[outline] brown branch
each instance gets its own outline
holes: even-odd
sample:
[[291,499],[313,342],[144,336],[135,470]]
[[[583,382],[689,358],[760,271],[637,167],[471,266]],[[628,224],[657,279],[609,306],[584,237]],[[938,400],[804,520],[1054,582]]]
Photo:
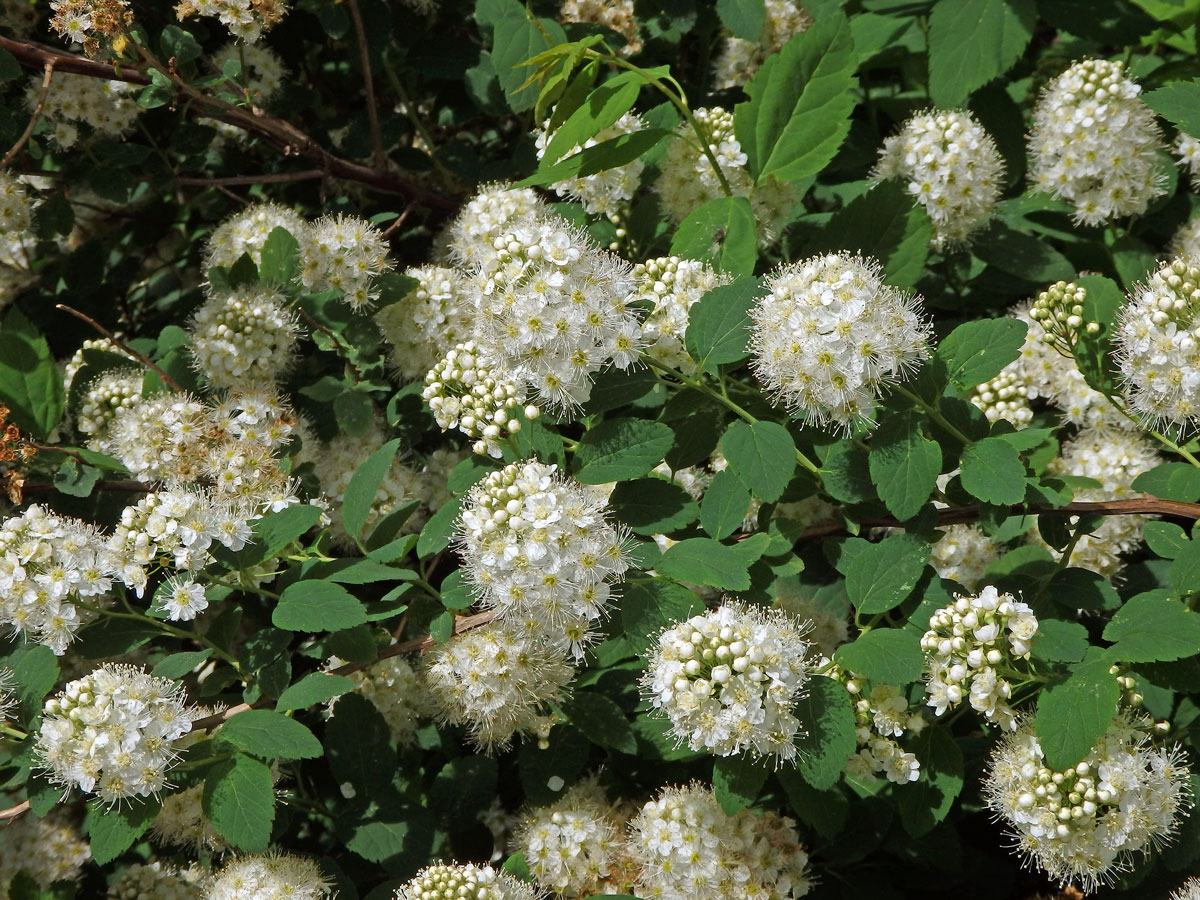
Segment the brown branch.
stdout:
[[30,809],[30,801],[26,800],[14,806],[4,810],[0,810],[0,821],[16,819]]
[[174,180],[176,184],[184,186],[193,186],[210,187],[289,183],[323,178],[326,173],[317,169],[312,169],[299,172],[274,174],[252,175],[223,177],[177,176]]
[[30,139],[43,111],[52,82],[55,65],[55,60],[45,61],[41,93],[24,131],[20,136],[17,141],[0,162],[0,169],[6,168]]
[[359,49],[360,65],[362,69],[367,105],[367,110],[374,151],[374,163],[377,169],[386,169],[387,157],[384,148],[378,113],[366,34],[357,0],[347,0],[346,5],[349,10],[355,30]]
[[56,308],[66,312],[87,323],[108,339],[127,354],[141,363],[159,375],[163,382],[177,392],[185,393],[184,389],[162,369],[148,357],[134,350],[112,332],[84,313],[64,304],[57,304]]

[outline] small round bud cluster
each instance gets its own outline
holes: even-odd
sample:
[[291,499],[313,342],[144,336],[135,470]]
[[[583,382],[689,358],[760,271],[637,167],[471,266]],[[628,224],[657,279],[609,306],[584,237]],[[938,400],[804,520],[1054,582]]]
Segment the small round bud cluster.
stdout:
[[811,622],[811,631],[805,636],[811,641],[813,653],[831,657],[836,648],[847,641],[849,636],[849,607],[845,597],[837,592],[807,585],[796,575],[777,578],[774,585],[776,606],[797,621]]
[[0,831],[0,900],[9,900],[12,880],[21,872],[31,877],[43,891],[49,891],[54,883],[78,879],[84,866],[92,856],[90,844],[82,836],[77,826],[61,810],[55,809],[44,817],[25,815],[10,821]]
[[0,234],[24,235],[32,226],[32,202],[25,185],[20,179],[4,171],[0,171]]
[[127,0],[51,0],[50,5],[52,13],[49,23],[50,29],[67,41],[81,44],[87,57],[96,57],[102,50],[107,50],[116,42],[120,42],[134,22]]
[[455,345],[467,342],[475,333],[475,307],[467,292],[467,277],[461,270],[434,266],[423,266],[406,270],[404,275],[419,282],[405,297],[384,307],[376,314],[375,319],[385,339],[392,347],[390,359],[403,380],[410,381],[421,378]]
[[1200,415],[1200,257],[1186,257],[1165,264],[1134,290],[1122,312],[1114,342],[1117,361],[1126,383],[1126,395],[1133,409],[1153,421],[1191,427]]
[[[581,203],[589,214],[609,216],[622,214],[639,186],[645,163],[638,158],[624,164],[592,175],[571,177],[550,185],[558,196],[575,200]],[[647,124],[635,113],[625,113],[616,122],[601,129],[581,145],[577,144],[562,150],[559,160],[605,141],[644,130]],[[535,134],[538,160],[542,159],[553,137],[547,131],[549,120]]]
[[[67,149],[74,145],[79,137],[78,125],[85,125],[97,134],[110,137],[120,136],[131,126],[143,109],[136,104],[135,94],[139,87],[122,81],[97,79],[90,76],[56,72],[42,108],[42,117],[51,125],[50,136],[59,147]],[[42,99],[42,79],[40,75],[31,80],[25,96],[26,105],[32,110]]]
[[467,726],[472,742],[485,749],[506,748],[517,731],[535,731],[543,741],[549,724],[544,719],[545,704],[561,700],[562,692],[576,674],[569,657],[569,648],[515,618],[505,618],[459,634],[426,653],[426,682],[445,722]]
[[388,257],[388,244],[381,231],[360,217],[339,214],[325,216],[308,225],[297,237],[300,245],[301,261],[300,278],[306,290],[316,292],[335,290],[342,292],[350,306],[356,310],[368,309],[379,297],[375,277],[390,269],[392,264]]
[[214,827],[203,811],[203,784],[196,784],[182,790],[165,796],[160,810],[151,824],[151,835],[156,843],[182,848],[194,853],[204,851],[214,854],[224,853],[229,847],[227,841]]
[[178,741],[190,731],[193,712],[185,703],[182,687],[170,679],[151,676],[132,665],[104,664],[83,678],[68,683],[60,693],[46,702],[36,747],[38,759],[50,772],[51,780],[69,789],[76,786],[112,805],[125,799],[156,794],[166,785],[166,770],[178,759]]
[[[745,168],[747,158],[734,134],[733,115],[728,109],[714,107],[695,110],[694,118],[708,138],[708,146],[734,196],[748,197],[755,216],[760,244],[767,245],[773,242],[795,199],[791,187],[772,178],[758,187]],[[698,146],[696,133],[687,122],[679,126],[669,144],[661,166],[662,173],[655,186],[662,210],[675,225],[704,204],[727,194],[707,154]]]
[[1013,733],[1003,737],[992,754],[983,781],[984,796],[993,813],[1008,826],[1020,852],[1059,885],[1075,882],[1088,894],[1128,869],[1131,856],[1168,843],[1178,827],[1178,820],[1190,804],[1187,769],[1183,766],[1180,749],[1153,748],[1143,723],[1124,715],[1118,717],[1085,758],[1074,767],[1059,771],[1048,768],[1032,723],[1024,723]]
[[1200,140],[1180,131],[1171,149],[1178,159],[1178,164],[1189,176],[1193,190],[1200,190]]
[[315,862],[307,858],[289,854],[274,853],[265,855],[246,855],[233,860],[215,875],[204,890],[203,900],[318,900],[333,896],[332,888]]
[[685,338],[691,306],[714,288],[729,283],[732,278],[726,273],[716,271],[704,262],[671,256],[649,260],[633,268],[634,294],[631,300],[649,300],[655,305],[643,325],[643,336],[648,345],[645,352],[652,358],[688,374],[695,373],[695,363],[686,351]]
[[624,56],[631,56],[640,52],[643,45],[639,35],[633,0],[564,0],[559,13],[561,21],[599,25],[609,28],[623,37],[626,43],[618,52]]
[[1159,174],[1157,153],[1163,140],[1153,112],[1140,98],[1141,88],[1126,76],[1123,63],[1100,60],[1086,60],[1076,63],[1048,84],[1038,101],[1029,138],[1030,178],[1038,188],[1074,204],[1076,221],[1095,226],[1116,218],[1145,212],[1151,200],[1164,192],[1163,179]]
[[804,696],[808,674],[804,663],[811,645],[803,638],[807,630],[781,611],[759,609],[729,602],[715,610],[669,627],[659,635],[656,647],[651,652],[641,684],[649,702],[669,718],[672,734],[692,750],[707,749],[720,757],[746,752],[787,761],[796,758],[794,740],[802,725],[795,715],[795,706]]
[[[442,430],[457,429],[473,441],[472,449],[475,453],[499,459],[502,455],[500,441],[520,431],[522,424],[516,416],[523,399],[523,390],[503,377],[487,353],[472,341],[455,347],[426,374],[422,397],[428,404],[436,422]],[[539,411],[535,405],[525,406],[524,413],[528,419],[537,418]]]
[[[1099,488],[1083,488],[1074,490],[1074,499],[1078,501],[1105,501],[1134,498],[1139,494],[1132,487],[1133,479],[1160,464],[1162,459],[1149,439],[1135,431],[1102,427],[1084,429],[1061,447],[1059,456],[1047,466],[1047,474],[1054,476],[1068,475],[1091,478],[1101,483]],[[1096,572],[1106,577],[1114,576],[1124,565],[1123,555],[1140,547],[1148,517],[1136,515],[1105,516],[1095,531],[1080,536],[1072,551],[1070,564]],[[1030,534],[1034,543],[1043,543],[1037,531]]]
[[537,900],[537,891],[530,885],[510,875],[486,866],[438,864],[421,870],[412,880],[398,889],[394,895],[394,900]]
[[[882,774],[890,783],[905,784],[918,780],[920,773],[920,763],[915,754],[905,751],[897,739],[920,733],[928,724],[918,712],[910,714],[908,701],[897,686],[885,684],[873,685],[866,679],[832,664],[825,675],[842,684],[850,695],[854,706],[857,753],[847,762],[846,772],[862,779],[873,780]],[[828,664],[828,660],[822,660],[822,666]]]
[[206,876],[205,871],[195,864],[183,870],[156,860],[146,864],[134,864],[125,869],[109,888],[107,894],[108,900],[201,900],[203,882]]
[[963,242],[991,217],[1003,186],[1004,162],[992,138],[970,113],[964,110],[931,110],[914,116],[906,121],[897,135],[885,139],[872,177],[878,181],[899,177],[905,182],[908,191],[928,214],[933,226],[932,247],[940,249]]
[[63,517],[38,505],[31,505],[23,513],[0,522],[0,622],[38,643],[46,644],[60,657],[90,616],[75,605],[74,600],[90,600],[105,594],[119,577],[122,561],[109,550],[98,529],[79,520]]
[[294,212],[278,204],[266,202],[252,205],[222,222],[212,233],[205,247],[204,264],[205,269],[215,266],[232,267],[243,254],[247,254],[256,265],[260,265],[262,250],[271,232],[277,227],[283,228],[298,239],[306,227],[304,219]]
[[102,439],[120,411],[134,407],[142,401],[143,376],[140,371],[133,369],[109,369],[89,380],[81,392],[74,426],[78,432],[93,441]]
[[280,22],[288,11],[288,0],[180,0],[174,9],[180,22],[193,15],[216,17],[230,32],[234,37],[249,44],[257,42],[264,33]]
[[1010,594],[1000,594],[995,587],[986,586],[976,595],[959,595],[954,603],[937,611],[929,619],[929,630],[922,636],[921,645],[927,656],[926,688],[927,704],[940,716],[967,698],[972,707],[1005,730],[1017,728],[1016,714],[1006,702],[1011,695],[1011,686],[1002,675],[1015,659],[1029,657],[1031,642],[1038,632],[1038,621],[1030,607]]
[[776,269],[767,280],[768,293],[757,300],[751,310],[753,366],[760,381],[795,415],[803,415],[808,422],[848,431],[855,423],[870,420],[875,401],[888,385],[901,379],[927,357],[931,326],[920,318],[920,300],[883,283],[878,262],[847,254],[826,254]]
[[1171,896],[1168,900],[1200,900],[1200,878],[1192,877],[1183,883]]
[[764,20],[761,35],[757,41],[748,40],[731,34],[726,36],[713,68],[713,87],[717,90],[726,90],[748,83],[758,71],[767,57],[781,49],[793,35],[803,32],[812,24],[813,20],[800,3],[790,0],[766,0]]
[[1055,348],[1065,356],[1072,356],[1081,330],[1090,335],[1096,335],[1100,329],[1099,323],[1091,321],[1084,322],[1084,305],[1087,295],[1084,288],[1073,283],[1058,281],[1037,296],[1029,310],[1029,316],[1042,326],[1041,339]]
[[1012,423],[1017,429],[1025,428],[1033,420],[1033,411],[1030,405],[1032,391],[1016,371],[1006,368],[992,379],[976,387],[970,396],[970,402],[983,412],[990,424],[1002,420]]
[[[439,710],[428,690],[421,669],[415,669],[404,657],[396,656],[378,662],[365,669],[354,672],[348,676],[356,685],[355,690],[374,705],[388,725],[393,741],[400,747],[411,745],[415,739],[415,733],[419,723],[436,715]],[[330,706],[331,715],[337,715],[337,699]],[[341,665],[341,660],[331,659],[332,666]]]
[[514,188],[504,183],[492,183],[482,187],[447,228],[444,238],[449,258],[457,265],[466,268],[483,265],[485,260],[493,260],[497,253],[495,242],[513,222],[532,216],[546,215],[547,207],[532,188]]
[[629,564],[623,552],[627,533],[608,522],[605,498],[558,473],[557,467],[530,460],[491,473],[468,492],[454,538],[464,560],[464,572],[483,606],[535,622],[546,639],[565,641],[580,655],[591,625],[600,618],[610,598],[610,584],[621,580]]
[[197,368],[214,388],[227,388],[246,383],[274,383],[290,367],[301,330],[295,314],[285,307],[285,298],[272,289],[256,286],[239,286],[227,295],[210,292],[209,298],[195,313],[189,330],[190,350]]
[[557,411],[572,410],[587,401],[591,391],[591,377],[609,364],[625,370],[637,361],[641,345],[640,322],[626,304],[632,287],[630,264],[596,247],[587,234],[556,215],[531,216],[506,226],[494,240],[492,256],[483,258],[472,288],[478,293],[479,343],[489,351],[499,368],[534,391]]
[[939,577],[956,582],[971,590],[979,588],[990,565],[1000,558],[1002,549],[1000,545],[976,525],[961,523],[944,527],[939,538],[931,547],[930,563]]

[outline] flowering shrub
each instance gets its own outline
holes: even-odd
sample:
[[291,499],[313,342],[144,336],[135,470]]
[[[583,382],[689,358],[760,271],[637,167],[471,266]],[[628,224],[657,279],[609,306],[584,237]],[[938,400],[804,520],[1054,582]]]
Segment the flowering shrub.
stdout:
[[275,900],[723,900],[1200,898],[1200,501],[1200,91],[1195,4],[1160,0],[565,0],[0,0],[0,766],[0,900]]

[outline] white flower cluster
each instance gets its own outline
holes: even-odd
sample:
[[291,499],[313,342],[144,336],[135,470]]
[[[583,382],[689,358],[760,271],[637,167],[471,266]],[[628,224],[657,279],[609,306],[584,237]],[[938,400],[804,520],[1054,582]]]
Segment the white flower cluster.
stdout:
[[768,294],[758,299],[751,310],[753,367],[761,382],[796,415],[803,415],[808,422],[848,430],[857,422],[870,420],[874,403],[886,387],[914,369],[927,355],[931,326],[920,318],[920,297],[911,297],[883,283],[878,262],[847,254],[826,254],[778,268],[767,281]]
[[0,171],[0,234],[9,235],[23,235],[31,228],[33,204],[24,184],[20,179],[4,171]]
[[731,35],[725,37],[713,68],[713,87],[718,90],[730,89],[747,83],[752,79],[768,56],[779,51],[793,35],[805,31],[814,21],[801,4],[792,0],[765,0],[765,17],[761,34],[758,40],[754,41]]
[[854,706],[857,753],[847,762],[846,771],[863,779],[872,779],[882,774],[891,783],[904,784],[918,780],[920,773],[920,762],[914,753],[905,751],[896,739],[920,733],[927,723],[919,713],[910,714],[908,702],[898,686],[886,684],[871,685],[867,680],[834,666],[826,674],[843,685],[851,696]]
[[802,725],[795,715],[795,705],[804,697],[808,673],[804,662],[811,646],[805,638],[806,630],[783,611],[760,609],[728,601],[714,611],[695,616],[662,631],[640,682],[650,704],[669,718],[672,735],[695,751],[704,748],[721,757],[746,752],[784,762],[796,758],[794,740]]
[[1200,190],[1200,140],[1181,131],[1171,148],[1178,159],[1178,164],[1189,176],[1193,189]]
[[0,831],[0,900],[9,900],[12,881],[18,873],[25,872],[43,891],[48,891],[55,882],[76,880],[91,856],[91,846],[82,836],[76,826],[60,808],[43,817],[26,815],[10,821]]
[[139,863],[128,866],[110,886],[107,893],[108,900],[200,900],[206,872],[196,864],[182,870],[168,864],[156,860],[149,863]]
[[[1073,498],[1078,501],[1102,501],[1134,498],[1139,493],[1132,489],[1132,482],[1140,474],[1160,464],[1162,459],[1149,439],[1136,431],[1108,428],[1085,428],[1062,446],[1058,457],[1047,466],[1047,474],[1079,476],[1100,481],[1100,487],[1076,489]],[[1080,537],[1071,554],[1070,563],[1111,578],[1125,565],[1121,555],[1136,549],[1142,542],[1147,517],[1138,515],[1106,516],[1095,530]],[[1035,543],[1043,543],[1040,534],[1035,531],[1030,534]]]
[[395,900],[537,900],[538,895],[532,886],[510,875],[487,866],[438,864],[421,870],[414,878],[398,889],[394,895]]
[[360,217],[339,214],[325,216],[310,224],[296,237],[300,245],[301,263],[300,279],[307,290],[315,292],[337,290],[345,294],[347,302],[356,310],[368,308],[379,296],[375,277],[393,267],[388,257],[388,244],[381,231]]
[[1002,420],[1009,422],[1019,430],[1029,425],[1033,418],[1033,411],[1030,405],[1033,391],[1012,367],[1007,367],[992,379],[975,387],[969,398],[970,402],[984,413],[990,424]]
[[561,21],[600,25],[615,31],[625,39],[626,43],[619,51],[623,56],[633,56],[642,50],[642,41],[639,35],[633,0],[564,0],[559,13]]
[[110,369],[103,372],[88,381],[81,391],[75,421],[75,429],[91,442],[103,439],[119,412],[133,407],[142,401],[143,374],[137,369]]
[[[388,725],[393,741],[402,748],[413,743],[419,722],[437,715],[438,709],[427,687],[421,670],[413,668],[409,661],[400,656],[393,656],[347,676],[356,684],[355,690],[374,705]],[[331,714],[336,716],[337,705],[336,698],[330,706]],[[341,660],[331,659],[331,666],[339,665]]]
[[195,479],[207,455],[207,445],[209,441],[210,411],[202,402],[189,396],[168,393],[144,398],[141,402],[117,411],[106,433],[97,436],[90,447],[118,458],[136,479],[149,482],[162,481],[175,477]]
[[456,345],[470,341],[475,331],[475,306],[467,291],[467,276],[462,270],[438,266],[423,266],[405,270],[404,275],[417,281],[417,285],[403,298],[382,308],[374,317],[385,339],[392,348],[390,360],[403,380],[410,381],[422,378],[444,354]]
[[120,39],[133,23],[128,0],[50,0],[51,13],[49,28],[66,41],[82,44],[86,55],[94,57],[110,43]]
[[1178,820],[1190,804],[1188,774],[1178,749],[1153,748],[1142,723],[1123,715],[1118,717],[1081,763],[1060,772],[1046,767],[1043,751],[1031,723],[1024,723],[1013,733],[1003,737],[990,758],[982,788],[991,811],[1008,826],[1020,852],[1061,886],[1075,881],[1088,894],[1129,868],[1130,857],[1168,842],[1178,827]]
[[[117,137],[129,129],[142,110],[135,102],[138,86],[115,80],[107,81],[84,75],[56,72],[43,106],[42,117],[52,126],[50,134],[55,143],[64,150],[73,146],[79,138],[79,124],[85,125],[96,133],[104,136]],[[32,110],[42,98],[42,80],[39,75],[31,81],[25,96],[26,105]]]
[[1135,288],[1122,311],[1114,342],[1115,355],[1126,384],[1126,395],[1132,408],[1153,422],[1192,427],[1200,414],[1200,257],[1188,257],[1168,262],[1153,273],[1146,282]]
[[[523,389],[506,379],[487,353],[473,341],[453,347],[427,374],[422,395],[442,431],[457,429],[473,441],[472,450],[498,459],[503,455],[499,440],[520,431],[522,422],[515,416],[523,400]],[[539,415],[538,407],[530,405],[524,408],[525,418],[533,420]]]
[[180,0],[174,9],[180,22],[192,15],[216,17],[230,32],[234,37],[249,44],[257,42],[265,32],[280,22],[288,10],[288,0]]
[[1010,594],[1000,594],[994,586],[986,586],[976,595],[959,595],[954,603],[931,614],[928,629],[920,640],[927,657],[926,674],[927,705],[939,716],[968,698],[971,707],[1005,730],[1014,730],[1017,726],[1016,714],[1006,702],[1011,695],[1011,685],[1002,677],[1014,659],[1028,658],[1031,643],[1038,631],[1038,621],[1030,607]]
[[[766,245],[773,242],[794,201],[793,192],[789,185],[773,179],[757,187],[745,167],[747,158],[734,134],[733,115],[728,109],[714,107],[694,110],[694,118],[708,137],[708,147],[734,195],[749,198],[758,228],[759,244]],[[726,195],[713,164],[698,144],[694,130],[685,122],[678,127],[661,164],[662,173],[655,185],[661,208],[673,224],[680,224],[691,212],[710,201]]]
[[957,582],[970,590],[978,589],[991,564],[1000,558],[1002,547],[977,525],[960,523],[942,528],[940,536],[931,548],[930,564],[939,577]]
[[196,854],[205,851],[214,854],[224,853],[229,847],[227,841],[214,827],[203,811],[203,792],[204,784],[200,783],[163,797],[162,807],[151,824],[151,834],[155,842],[185,849]]
[[301,331],[296,315],[286,307],[286,298],[270,288],[243,285],[226,294],[209,290],[209,297],[194,314],[189,330],[190,350],[198,369],[214,388],[228,388],[245,384],[274,383],[290,366]]
[[711,898],[800,898],[809,892],[808,858],[790,820],[768,811],[759,815],[745,809],[734,816],[725,815],[710,787],[697,784],[665,788],[656,800],[649,801],[631,821],[627,842],[628,854],[640,868],[636,894],[666,900],[707,900]]
[[[242,43],[235,40],[224,45],[211,56],[212,64],[217,72],[223,72],[226,63],[235,60],[244,64],[245,68],[239,81],[243,82],[255,106],[263,107],[278,94],[287,75],[287,71],[278,55],[269,48],[263,45]],[[226,126],[240,134],[246,133],[234,126]],[[213,122],[219,128],[227,123]],[[234,87],[227,83],[226,89]],[[261,204],[269,206],[274,204]]]
[[1200,257],[1200,215],[1194,215],[1179,227],[1172,237],[1168,247],[1168,252],[1171,258],[1189,258]]
[[643,324],[643,336],[648,346],[645,351],[648,356],[688,374],[695,373],[695,364],[686,351],[685,338],[691,306],[714,288],[729,283],[732,278],[726,273],[716,271],[704,262],[671,256],[652,259],[636,266],[633,272],[634,286],[632,300],[648,300],[655,305]]
[[481,260],[492,259],[497,253],[495,242],[511,224],[529,217],[545,215],[549,210],[532,188],[512,188],[506,183],[493,183],[481,187],[447,228],[443,238],[449,258],[458,266],[464,269],[478,265]]
[[78,630],[91,616],[76,606],[74,600],[89,601],[106,593],[120,576],[123,561],[111,552],[97,529],[78,520],[63,517],[38,505],[31,505],[23,513],[0,522],[0,622],[62,655]]
[[[627,206],[639,186],[645,163],[640,158],[595,174],[568,178],[550,185],[558,196],[575,200],[581,203],[587,212],[594,215],[619,216],[626,211]],[[646,123],[635,113],[625,113],[614,123],[601,129],[582,145],[576,144],[564,150],[559,160],[600,143],[645,129]],[[535,132],[537,157],[540,161],[554,136],[547,132],[549,120]]]
[[1004,163],[991,136],[967,110],[929,110],[905,120],[898,134],[885,140],[872,176],[877,181],[898,177],[905,182],[908,191],[928,214],[933,226],[932,246],[938,250],[961,243],[991,217],[1003,186]]
[[1126,76],[1123,63],[1100,60],[1086,60],[1076,63],[1046,86],[1035,108],[1029,143],[1030,178],[1038,188],[1074,204],[1076,221],[1093,226],[1119,217],[1144,213],[1151,200],[1165,192],[1157,156],[1163,140],[1153,112],[1140,97],[1141,88]]
[[1176,892],[1171,895],[1170,900],[1200,900],[1200,878],[1193,877],[1185,881]]
[[129,798],[157,794],[166,784],[166,771],[178,758],[178,741],[190,731],[194,711],[186,705],[181,686],[168,678],[154,677],[131,665],[104,664],[87,676],[68,683],[61,692],[46,702],[36,745],[37,758],[51,772],[50,779],[68,789],[76,786],[110,804]]
[[264,855],[246,855],[231,861],[212,878],[203,893],[203,900],[321,900],[332,895],[332,890],[317,864],[311,859],[290,854],[273,853]]
[[232,267],[243,254],[247,254],[257,266],[261,264],[261,253],[269,235],[277,227],[283,228],[297,238],[306,227],[305,220],[298,214],[276,203],[264,202],[252,205],[228,218],[215,229],[205,245],[204,264],[205,270],[214,266]]

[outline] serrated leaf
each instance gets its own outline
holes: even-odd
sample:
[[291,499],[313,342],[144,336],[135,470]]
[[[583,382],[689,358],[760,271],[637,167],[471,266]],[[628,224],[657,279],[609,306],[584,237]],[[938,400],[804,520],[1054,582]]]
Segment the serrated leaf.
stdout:
[[634,652],[643,653],[654,641],[657,634],[669,624],[682,621],[704,610],[704,603],[697,595],[681,584],[664,577],[631,580],[624,586],[620,606],[620,616],[624,632]]
[[1039,698],[1035,722],[1035,730],[1044,755],[1046,765],[1053,770],[1061,771],[1082,761],[1109,727],[1116,712],[1121,688],[1109,670],[1112,661],[1102,657],[1078,664],[1065,681],[1044,689]]
[[276,627],[292,631],[310,632],[323,631],[337,631],[366,623],[366,610],[362,603],[340,585],[329,582],[312,580],[295,582],[284,589],[272,614],[272,622]]
[[756,222],[749,200],[740,197],[721,197],[708,201],[688,215],[676,230],[671,243],[671,254],[707,262],[715,268],[737,276],[750,276],[757,258]]
[[999,438],[989,437],[972,443],[964,450],[960,466],[960,481],[963,488],[974,497],[985,502],[1000,505],[1019,504],[1024,498],[1026,468],[1017,450],[1009,443]]
[[636,739],[629,721],[616,703],[605,695],[592,691],[577,690],[562,705],[563,711],[571,723],[592,742],[604,747],[630,754],[637,753]]
[[720,540],[732,534],[741,526],[749,509],[752,499],[750,493],[735,474],[727,470],[716,472],[704,495],[700,507],[701,526],[713,539]]
[[915,587],[929,558],[930,546],[914,535],[904,534],[891,536],[876,544],[860,538],[850,538],[843,543],[836,567],[846,578],[846,588],[848,599],[860,613],[871,615],[889,611],[902,603]]
[[395,460],[400,443],[399,439],[393,439],[386,443],[376,451],[356,469],[347,486],[343,497],[342,512],[343,523],[348,534],[355,539],[361,538],[361,533],[376,499],[379,488]]
[[538,91],[535,85],[525,85],[533,69],[522,64],[548,47],[566,42],[565,33],[558,23],[550,19],[533,17],[522,10],[520,14],[506,14],[495,21],[491,57],[499,82],[513,112],[522,112],[532,107],[537,99]]
[[782,425],[767,421],[759,421],[752,424],[738,421],[731,424],[721,440],[721,449],[729,463],[729,467],[755,496],[767,502],[774,502],[780,498],[794,474],[796,463],[796,447],[791,435]]
[[634,533],[643,535],[666,534],[685,527],[697,518],[699,509],[695,501],[680,485],[658,478],[640,478],[619,483],[610,495],[608,503],[616,519],[628,525]]
[[818,790],[825,790],[836,784],[856,747],[855,722],[850,695],[841,684],[829,678],[818,676],[810,679],[808,695],[797,702],[794,713],[806,728],[805,734],[797,738],[796,745],[799,752],[797,767],[800,774],[809,785]]
[[825,453],[820,471],[821,482],[825,492],[835,499],[845,503],[867,502],[876,499],[876,494],[869,470],[869,453],[849,440],[842,440],[830,445]]
[[918,734],[905,748],[917,756],[921,766],[918,779],[896,792],[897,806],[906,831],[914,838],[922,837],[945,819],[964,784],[964,765],[962,749],[947,728],[932,724]]
[[84,821],[84,832],[88,835],[92,861],[98,865],[105,865],[118,857],[134,844],[147,830],[162,806],[154,797],[129,806],[112,809],[89,806]]
[[284,712],[289,710],[306,708],[354,690],[355,682],[349,678],[315,671],[305,676],[299,681],[285,689],[279,696],[275,707],[277,711]]
[[625,165],[646,155],[663,139],[671,136],[671,132],[657,129],[643,129],[629,134],[621,134],[580,150],[552,165],[548,165],[517,183],[514,187],[527,187],[556,184],[571,179],[590,176]]
[[1147,662],[1172,661],[1200,654],[1200,614],[1191,611],[1180,601],[1157,591],[1142,593],[1128,599],[1115,614],[1104,630],[1103,637],[1114,644],[1107,652],[1114,661],[1133,662]]
[[17,307],[7,311],[0,332],[0,400],[10,411],[9,421],[40,440],[45,440],[61,420],[65,407],[65,392],[63,379],[46,340],[28,318]]
[[993,378],[1007,365],[1019,358],[1028,327],[1016,318],[974,320],[958,326],[938,345],[935,356],[944,362],[950,382],[961,390],[968,390]]
[[1156,90],[1144,94],[1142,99],[1152,109],[1174,124],[1182,131],[1192,136],[1200,136],[1200,79],[1190,81],[1174,81]]
[[871,439],[871,451],[868,455],[869,470],[878,494],[892,515],[903,521],[914,516],[929,499],[936,485],[942,462],[941,447],[935,442],[925,437],[921,428],[922,419],[914,413],[903,413],[884,418]]
[[903,288],[911,288],[922,274],[928,254],[933,227],[927,214],[908,192],[904,181],[887,181],[860,195],[834,214],[820,233],[817,249],[829,251],[850,251],[867,254],[882,261],[887,283]]
[[374,705],[360,694],[351,692],[340,697],[325,728],[324,747],[331,771],[338,782],[350,784],[359,796],[377,796],[389,786],[397,765],[397,753],[392,744],[388,725]]
[[716,11],[723,25],[737,37],[757,44],[763,36],[763,29],[767,14],[764,0],[716,0]]
[[854,642],[839,646],[834,655],[834,661],[839,665],[878,684],[888,684],[902,686],[920,679],[924,666],[924,658],[920,645],[920,636],[910,629],[877,628],[860,635]]
[[461,510],[462,498],[455,498],[445,504],[432,515],[421,530],[416,546],[417,555],[423,560],[444,550],[449,544],[457,523]]
[[735,755],[716,758],[714,763],[712,781],[715,797],[726,815],[733,816],[750,806],[757,798],[767,778],[767,766],[765,762],[746,755]]
[[231,744],[249,753],[269,760],[280,759],[299,759],[316,758],[323,754],[321,743],[307,727],[282,713],[263,709],[253,709],[238,714],[230,718],[217,733],[215,740],[219,743]]
[[793,813],[802,821],[816,830],[822,837],[831,840],[841,833],[849,814],[849,802],[844,792],[839,789],[818,790],[807,783],[796,770],[783,768],[776,773],[776,777],[786,793]]
[[1131,484],[1132,490],[1148,493],[1160,498],[1188,502],[1200,501],[1200,469],[1187,463],[1177,462],[1167,462],[1138,475]]
[[1076,275],[1076,269],[1069,259],[1057,251],[1047,242],[1009,227],[999,220],[993,220],[991,224],[973,238],[972,251],[978,258],[1005,273],[1029,282],[1039,284],[1061,280],[1070,280]]
[[760,288],[756,279],[742,278],[730,284],[718,287],[710,291],[691,307],[685,337],[687,351],[702,371],[718,374],[720,364],[739,362],[748,355],[747,344],[750,322],[749,311]]
[[247,852],[264,852],[269,845],[274,817],[274,792],[270,770],[266,764],[250,756],[239,753],[228,759],[218,763],[206,772],[202,801],[204,812],[216,830],[237,849]]
[[1033,0],[937,0],[929,19],[929,88],[932,99],[939,108],[960,107],[971,93],[1001,75],[1019,59],[1032,37],[1036,20],[1036,9]]
[[761,550],[755,555],[746,553],[742,548],[729,546],[708,538],[688,538],[673,545],[665,552],[655,568],[658,573],[682,581],[707,585],[727,590],[744,591],[750,588],[749,568],[761,555]]
[[1059,619],[1039,618],[1038,630],[1031,644],[1032,657],[1045,661],[1073,663],[1083,659],[1089,645],[1087,629],[1079,623]]
[[644,82],[632,72],[622,72],[591,91],[583,101],[561,124],[555,127],[545,150],[540,168],[548,168],[560,160],[576,146],[581,146],[600,131],[612,125],[633,107]]
[[177,680],[182,678],[191,672],[199,665],[212,656],[212,649],[207,648],[203,650],[176,653],[168,656],[155,665],[151,673],[152,675]]
[[674,443],[674,433],[668,425],[645,419],[621,418],[607,420],[586,433],[575,450],[575,459],[580,468],[575,475],[576,479],[585,484],[598,484],[640,477],[655,467]]
[[297,239],[281,225],[272,229],[262,247],[259,266],[259,275],[261,280],[269,284],[280,286],[288,285],[299,273],[299,245]]

